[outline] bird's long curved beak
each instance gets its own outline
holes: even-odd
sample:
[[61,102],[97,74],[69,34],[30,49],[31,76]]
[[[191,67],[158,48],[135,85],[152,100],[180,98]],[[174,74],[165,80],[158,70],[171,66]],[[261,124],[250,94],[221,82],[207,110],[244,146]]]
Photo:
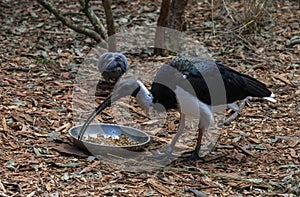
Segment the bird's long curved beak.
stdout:
[[111,105],[112,101],[112,95],[111,95],[105,99],[93,112],[88,118],[84,124],[81,128],[81,129],[78,135],[78,140],[81,140],[87,128],[97,115],[107,107]]
[[78,140],[82,140],[82,136],[83,137],[85,132],[89,125],[99,113],[109,106],[114,102],[126,96],[133,95],[135,94],[136,96],[136,91],[140,90],[139,89],[139,86],[135,79],[134,80],[130,79],[123,81],[110,96],[109,96],[98,106],[88,118],[84,124],[81,128],[78,135]]

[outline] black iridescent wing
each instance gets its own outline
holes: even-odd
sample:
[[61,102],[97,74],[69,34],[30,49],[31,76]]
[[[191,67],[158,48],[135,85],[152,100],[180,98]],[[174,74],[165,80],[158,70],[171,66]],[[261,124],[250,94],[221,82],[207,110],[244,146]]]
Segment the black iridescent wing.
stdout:
[[247,96],[262,97],[270,96],[271,93],[264,84],[253,78],[238,72],[228,67],[214,61],[192,57],[175,57],[175,58],[166,63],[158,72],[156,76],[151,90],[158,102],[166,106],[170,106],[170,103],[176,103],[176,96],[173,92],[178,85],[192,94],[197,96],[201,101],[207,104],[217,105],[229,103],[246,98]]

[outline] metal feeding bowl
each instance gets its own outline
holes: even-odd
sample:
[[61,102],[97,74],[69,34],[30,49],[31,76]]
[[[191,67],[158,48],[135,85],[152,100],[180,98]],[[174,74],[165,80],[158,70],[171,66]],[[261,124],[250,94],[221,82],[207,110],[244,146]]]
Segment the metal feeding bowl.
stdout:
[[[70,136],[73,138],[73,141],[76,146],[84,150],[89,152],[93,155],[105,155],[109,154],[126,156],[129,155],[134,155],[136,151],[141,151],[150,141],[150,136],[146,133],[140,130],[131,127],[112,124],[106,124],[101,123],[97,124],[89,124],[80,140],[78,136],[83,125],[77,126],[72,127],[69,131]],[[114,144],[113,141],[121,138],[126,136],[126,140],[132,142],[129,144]],[[107,143],[107,139],[112,140],[112,143]],[[90,139],[98,139],[96,140],[92,140]]]

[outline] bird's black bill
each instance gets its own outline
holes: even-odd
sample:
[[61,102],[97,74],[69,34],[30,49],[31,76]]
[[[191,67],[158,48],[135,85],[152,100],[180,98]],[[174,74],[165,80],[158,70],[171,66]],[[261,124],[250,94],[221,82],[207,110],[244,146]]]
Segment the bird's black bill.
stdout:
[[99,113],[109,106],[114,102],[123,97],[131,95],[135,97],[137,93],[140,89],[140,87],[136,79],[127,79],[118,84],[113,93],[101,103],[89,117],[82,127],[80,131],[78,136],[78,140],[82,140],[82,138],[85,132],[89,125]]
[[98,114],[102,111],[107,107],[111,105],[112,101],[112,97],[111,95],[103,101],[95,110],[88,118],[84,124],[81,128],[81,129],[78,136],[78,140],[81,140],[86,130],[90,124]]

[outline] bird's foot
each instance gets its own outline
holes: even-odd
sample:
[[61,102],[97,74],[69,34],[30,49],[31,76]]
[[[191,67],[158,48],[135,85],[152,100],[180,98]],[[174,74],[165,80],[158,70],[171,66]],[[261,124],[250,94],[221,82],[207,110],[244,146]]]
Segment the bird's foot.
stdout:
[[235,112],[223,122],[224,125],[228,125],[239,116],[240,113],[246,105],[248,101],[251,101],[253,97],[249,96],[247,97],[243,100],[241,101],[239,106],[235,103],[228,104],[228,107],[232,109]]
[[163,147],[161,151],[159,150],[155,151],[157,152],[151,153],[154,155],[146,156],[145,155],[145,159],[158,160],[162,161],[163,162],[171,161],[172,159],[177,158],[180,156],[178,155],[172,154],[173,150],[173,148],[168,145],[164,147]]
[[194,150],[191,152],[186,152],[186,154],[191,154],[186,156],[181,156],[180,159],[181,159],[180,162],[185,162],[194,161],[201,160],[203,163],[205,160],[204,158],[199,156],[199,154],[201,146],[196,146],[195,150]]
[[194,150],[193,153],[191,155],[185,156],[180,156],[179,159],[180,157],[180,162],[185,162],[196,161],[200,160],[199,161],[205,162],[205,159],[204,158],[199,156],[198,153],[197,154]]

